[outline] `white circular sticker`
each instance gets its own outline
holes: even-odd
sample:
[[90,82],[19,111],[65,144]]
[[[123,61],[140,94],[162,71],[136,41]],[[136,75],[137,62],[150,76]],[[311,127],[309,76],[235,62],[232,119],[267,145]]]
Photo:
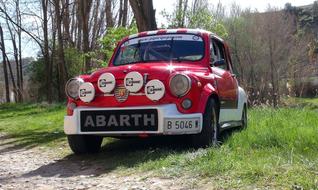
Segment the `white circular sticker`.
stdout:
[[98,87],[102,92],[107,93],[108,93],[114,90],[116,81],[114,75],[110,73],[105,73],[101,75],[98,80]]
[[95,89],[92,83],[88,82],[84,82],[86,83],[81,84],[79,88],[79,98],[84,102],[90,102],[94,99],[95,93]]
[[148,98],[155,101],[160,99],[164,96],[165,92],[165,87],[163,83],[159,80],[155,79],[148,82],[145,87],[145,93]]
[[124,82],[125,88],[129,90],[131,92],[137,92],[142,88],[143,84],[143,77],[140,73],[136,72],[132,72],[128,73],[125,77]]

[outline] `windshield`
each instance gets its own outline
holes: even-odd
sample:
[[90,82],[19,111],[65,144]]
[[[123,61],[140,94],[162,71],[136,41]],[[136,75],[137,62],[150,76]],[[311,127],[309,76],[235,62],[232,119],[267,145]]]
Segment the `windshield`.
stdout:
[[147,36],[128,40],[121,45],[116,54],[114,61],[114,65],[121,65],[139,62],[164,61],[197,61],[202,59],[204,55],[204,45],[203,40],[200,36],[189,34],[162,34],[164,35]]

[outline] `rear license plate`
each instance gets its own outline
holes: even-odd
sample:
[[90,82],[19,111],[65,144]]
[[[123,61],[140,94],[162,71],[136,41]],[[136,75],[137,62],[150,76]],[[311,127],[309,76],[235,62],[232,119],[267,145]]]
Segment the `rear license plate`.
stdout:
[[175,132],[179,131],[188,132],[199,132],[200,128],[200,119],[198,118],[189,118],[183,119],[179,118],[177,119],[165,119],[165,131],[168,132]]
[[80,112],[80,119],[81,131],[84,132],[108,131],[157,131],[158,127],[158,114],[156,109],[145,109],[141,110],[84,110]]

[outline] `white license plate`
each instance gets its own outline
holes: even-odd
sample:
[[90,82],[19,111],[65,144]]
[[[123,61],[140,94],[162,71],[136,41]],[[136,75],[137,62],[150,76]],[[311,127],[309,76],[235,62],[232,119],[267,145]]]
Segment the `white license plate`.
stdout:
[[179,119],[165,119],[165,131],[168,132],[192,132],[192,133],[201,131],[200,130],[200,119],[198,118],[189,118],[183,119],[177,118]]

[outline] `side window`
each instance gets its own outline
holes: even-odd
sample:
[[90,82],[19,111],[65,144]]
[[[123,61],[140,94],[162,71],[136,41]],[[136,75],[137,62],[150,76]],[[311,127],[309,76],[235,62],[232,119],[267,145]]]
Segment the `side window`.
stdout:
[[219,61],[223,59],[225,63],[225,64],[216,67],[226,70],[228,69],[228,66],[227,61],[225,57],[224,47],[222,43],[212,38],[210,42],[210,56],[211,58],[210,63],[214,63],[215,61]]

